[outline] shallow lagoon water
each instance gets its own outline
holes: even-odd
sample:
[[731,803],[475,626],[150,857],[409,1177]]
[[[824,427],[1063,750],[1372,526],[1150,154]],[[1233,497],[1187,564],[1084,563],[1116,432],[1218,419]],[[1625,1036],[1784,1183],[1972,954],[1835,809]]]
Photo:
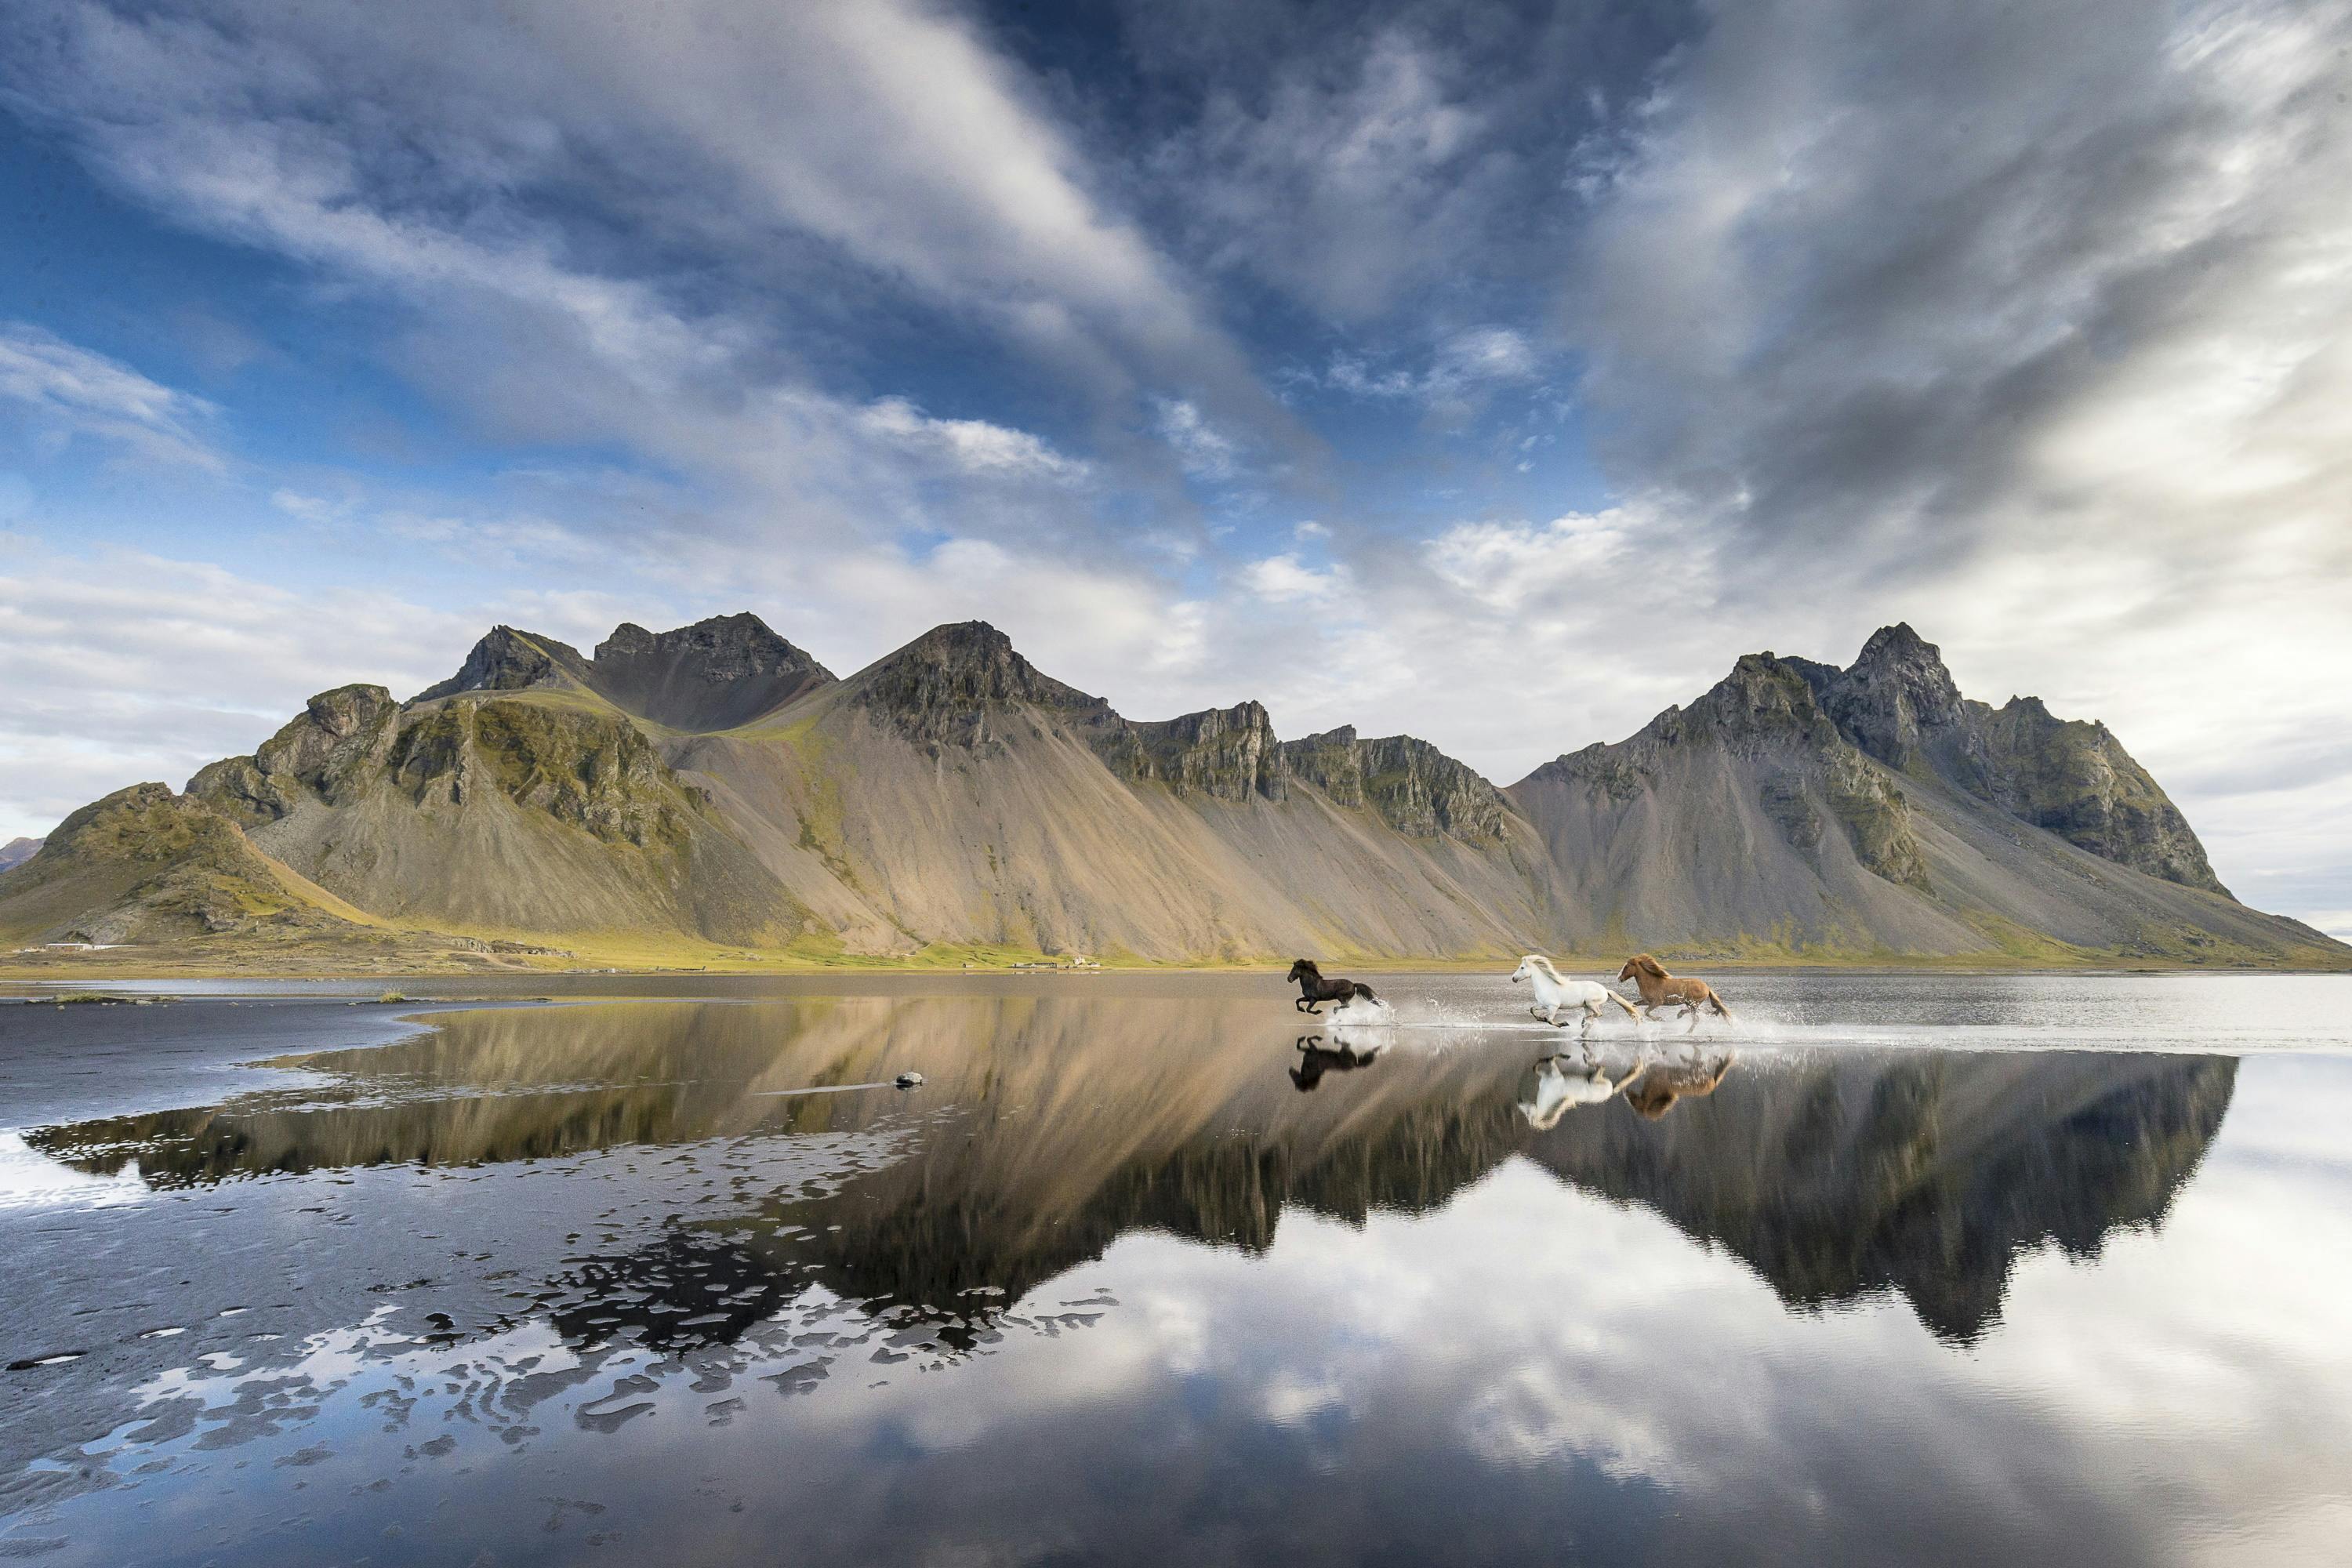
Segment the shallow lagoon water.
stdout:
[[0,1008],[0,1555],[58,1563],[736,1562],[1830,1562],[2329,1563],[2351,1542],[2352,1056],[2352,981],[2273,976],[2047,977],[1741,975],[1727,982],[1738,1025],[1596,1029],[1589,1048],[1531,1020],[1500,977],[1385,977],[1391,1014],[1368,1027],[1299,1017],[1264,976],[675,984],[664,998],[579,994],[555,1005],[352,1009],[331,986],[141,1007]]

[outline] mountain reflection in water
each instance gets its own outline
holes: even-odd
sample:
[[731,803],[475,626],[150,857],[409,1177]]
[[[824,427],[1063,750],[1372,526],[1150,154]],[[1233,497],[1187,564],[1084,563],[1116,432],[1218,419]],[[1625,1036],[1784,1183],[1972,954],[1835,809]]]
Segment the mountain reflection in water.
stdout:
[[[2200,1160],[2230,1104],[2237,1063],[2227,1058],[2049,1052],[1711,1050],[1703,1044],[1601,1039],[1591,1052],[1538,1066],[1565,1037],[1528,1028],[1339,1030],[1301,1040],[1255,1004],[1213,999],[1181,1008],[1060,997],[629,1004],[448,1016],[433,1033],[391,1047],[300,1058],[337,1088],[251,1094],[216,1107],[86,1122],[32,1134],[33,1148],[91,1175],[136,1171],[153,1187],[188,1187],[272,1173],[404,1164],[472,1166],[774,1135],[900,1130],[906,1152],[820,1194],[745,1192],[718,1218],[683,1218],[635,1251],[579,1257],[532,1301],[572,1343],[600,1343],[625,1331],[664,1352],[730,1342],[813,1286],[922,1324],[950,1352],[987,1334],[992,1313],[1138,1229],[1263,1253],[1288,1207],[1360,1226],[1372,1212],[1436,1210],[1517,1154],[1572,1186],[1658,1212],[1686,1235],[1744,1258],[1790,1308],[1816,1309],[1893,1288],[1940,1339],[1967,1343],[1995,1321],[2014,1259],[2045,1242],[2089,1257],[2114,1229],[2158,1221]],[[919,1091],[795,1092],[886,1081],[907,1068],[925,1075]]]

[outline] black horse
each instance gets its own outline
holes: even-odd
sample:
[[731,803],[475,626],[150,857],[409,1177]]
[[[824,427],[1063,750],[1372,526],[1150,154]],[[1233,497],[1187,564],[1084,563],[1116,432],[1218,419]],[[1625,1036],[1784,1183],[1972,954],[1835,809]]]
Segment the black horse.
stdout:
[[1377,1003],[1378,999],[1369,986],[1345,978],[1324,978],[1315,962],[1302,958],[1295,961],[1286,977],[1286,983],[1297,983],[1303,994],[1294,1003],[1295,1010],[1319,1016],[1318,1002],[1347,1003],[1358,999]]

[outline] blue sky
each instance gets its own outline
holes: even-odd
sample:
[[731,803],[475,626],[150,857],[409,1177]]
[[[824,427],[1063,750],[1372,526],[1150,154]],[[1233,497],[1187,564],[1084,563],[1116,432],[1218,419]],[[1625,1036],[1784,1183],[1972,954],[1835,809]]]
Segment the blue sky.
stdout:
[[1287,735],[1341,722],[1423,734],[1502,781],[1695,695],[1747,649],[1847,658],[1876,624],[1909,618],[1982,699],[2036,691],[2062,713],[2105,718],[2184,804],[2227,880],[2251,900],[2352,931],[2352,755],[2340,671],[2352,668],[2352,114],[2340,82],[2352,26],[2339,6],[2063,0],[2025,12],[1813,0],[1719,5],[679,4],[125,5],[19,0],[0,23],[0,835],[38,831],[96,794],[249,748],[311,691],[354,679],[419,689],[496,620],[593,643],[624,617],[655,626],[747,607],[845,672],[944,619],[991,618],[1048,669],[1146,718],[1257,696]]

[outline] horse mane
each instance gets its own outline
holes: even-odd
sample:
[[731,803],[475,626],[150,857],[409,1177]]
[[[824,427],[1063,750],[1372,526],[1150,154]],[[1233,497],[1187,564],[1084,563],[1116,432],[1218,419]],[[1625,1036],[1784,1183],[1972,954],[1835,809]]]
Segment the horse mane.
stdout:
[[1636,968],[1656,979],[1664,980],[1671,977],[1653,955],[1644,952],[1636,955],[1632,961]]
[[1293,970],[1302,969],[1319,977],[1320,973],[1318,965],[1313,960],[1303,958],[1294,959]]
[[1526,954],[1523,962],[1538,967],[1555,982],[1561,979],[1557,968],[1547,956],[1538,953]]

